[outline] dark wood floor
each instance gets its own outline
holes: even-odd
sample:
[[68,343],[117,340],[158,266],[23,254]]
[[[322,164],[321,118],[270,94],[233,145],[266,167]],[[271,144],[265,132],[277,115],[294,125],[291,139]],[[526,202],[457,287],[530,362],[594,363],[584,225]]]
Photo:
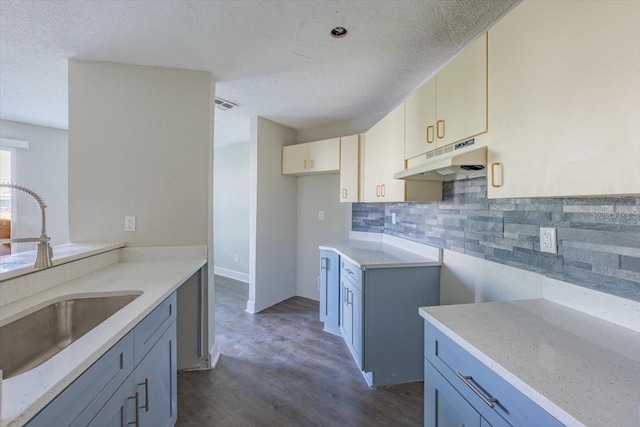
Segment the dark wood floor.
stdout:
[[219,362],[213,370],[178,373],[178,426],[269,426],[421,426],[423,422],[423,382],[371,389],[367,386],[342,339],[322,331],[322,325],[318,320],[318,302],[304,298],[294,297],[256,315],[249,314],[244,311],[248,297],[248,285],[216,275],[216,335],[221,354]]

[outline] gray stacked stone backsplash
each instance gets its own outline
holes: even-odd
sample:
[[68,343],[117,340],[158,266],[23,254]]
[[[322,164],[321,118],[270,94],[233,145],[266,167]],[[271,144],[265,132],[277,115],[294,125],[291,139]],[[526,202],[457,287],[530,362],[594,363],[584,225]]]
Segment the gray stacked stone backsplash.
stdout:
[[[487,180],[479,178],[443,183],[443,201],[375,204],[355,203],[352,209],[352,230],[357,231],[380,232],[536,272],[564,281],[634,300],[640,301],[640,197],[507,199],[487,199]],[[558,255],[540,252],[539,227],[556,227],[558,234]],[[391,222],[392,212],[396,214],[396,225]]]

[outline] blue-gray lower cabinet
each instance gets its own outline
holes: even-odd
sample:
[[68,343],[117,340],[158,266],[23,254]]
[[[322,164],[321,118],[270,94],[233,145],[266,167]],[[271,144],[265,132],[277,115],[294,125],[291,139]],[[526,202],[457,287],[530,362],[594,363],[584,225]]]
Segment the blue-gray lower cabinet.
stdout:
[[340,323],[340,307],[339,300],[340,296],[339,289],[339,277],[340,273],[339,266],[339,256],[335,251],[320,250],[320,270],[319,283],[320,305],[320,321],[324,323],[324,330],[331,333],[339,335],[340,333],[339,327]]
[[423,306],[438,305],[440,298],[440,266],[373,268],[362,269],[342,256],[340,262],[341,269],[340,276],[341,325],[340,330],[358,366],[362,370],[367,383],[372,387],[424,380],[424,336],[422,319],[418,314],[418,308]]
[[173,293],[123,338],[110,349],[28,423],[28,427],[84,427],[88,425],[109,427],[133,425],[140,426],[169,427],[174,425],[177,419],[177,407],[176,322],[176,294]]
[[425,360],[424,366],[425,372],[424,377],[424,382],[425,416],[424,425],[430,427],[449,427],[453,426],[476,427],[481,427],[481,416],[447,381],[429,362]]
[[[430,427],[456,425],[463,425],[467,427],[474,425],[498,427],[522,426],[533,427],[563,427],[562,423],[549,414],[488,367],[464,349],[432,324],[425,320],[424,332],[425,376],[425,426]],[[449,413],[453,407],[458,413]]]
[[176,323],[173,322],[138,365],[131,375],[93,419],[88,426],[95,427],[124,427],[131,425],[142,427],[169,427],[175,424],[177,417],[177,396],[175,371],[176,346]]

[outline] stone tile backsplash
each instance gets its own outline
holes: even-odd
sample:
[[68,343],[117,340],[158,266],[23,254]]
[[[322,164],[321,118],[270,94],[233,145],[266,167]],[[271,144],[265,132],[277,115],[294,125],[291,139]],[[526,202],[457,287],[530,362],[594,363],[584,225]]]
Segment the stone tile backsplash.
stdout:
[[[352,210],[352,230],[357,231],[380,232],[536,272],[561,280],[640,302],[640,197],[517,199],[487,199],[487,180],[483,177],[443,183],[443,202],[422,202],[375,204],[354,203]],[[539,228],[549,226],[558,229],[558,254],[541,253],[539,243]],[[396,224],[391,223],[391,213],[396,213]]]

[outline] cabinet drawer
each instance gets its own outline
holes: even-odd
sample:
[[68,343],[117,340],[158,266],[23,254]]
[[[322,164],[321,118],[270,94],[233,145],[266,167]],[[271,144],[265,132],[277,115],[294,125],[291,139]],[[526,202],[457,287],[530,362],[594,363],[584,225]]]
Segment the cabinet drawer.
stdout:
[[134,328],[135,363],[136,367],[138,364],[168,328],[172,322],[176,320],[176,293],[174,292]]
[[28,427],[86,426],[95,414],[116,391],[133,370],[134,363],[133,334],[131,331],[91,366],[66,389],[28,423]]
[[[466,400],[473,405],[488,422],[494,426],[505,425],[505,421],[514,426],[534,426],[557,427],[564,426],[560,422],[534,403],[505,380],[454,342],[429,322],[425,321],[425,357]],[[498,399],[494,402],[490,402],[491,398]],[[479,396],[484,394],[484,399]]]
[[348,279],[352,283],[360,290],[362,290],[362,270],[351,262],[341,257],[341,275]]

